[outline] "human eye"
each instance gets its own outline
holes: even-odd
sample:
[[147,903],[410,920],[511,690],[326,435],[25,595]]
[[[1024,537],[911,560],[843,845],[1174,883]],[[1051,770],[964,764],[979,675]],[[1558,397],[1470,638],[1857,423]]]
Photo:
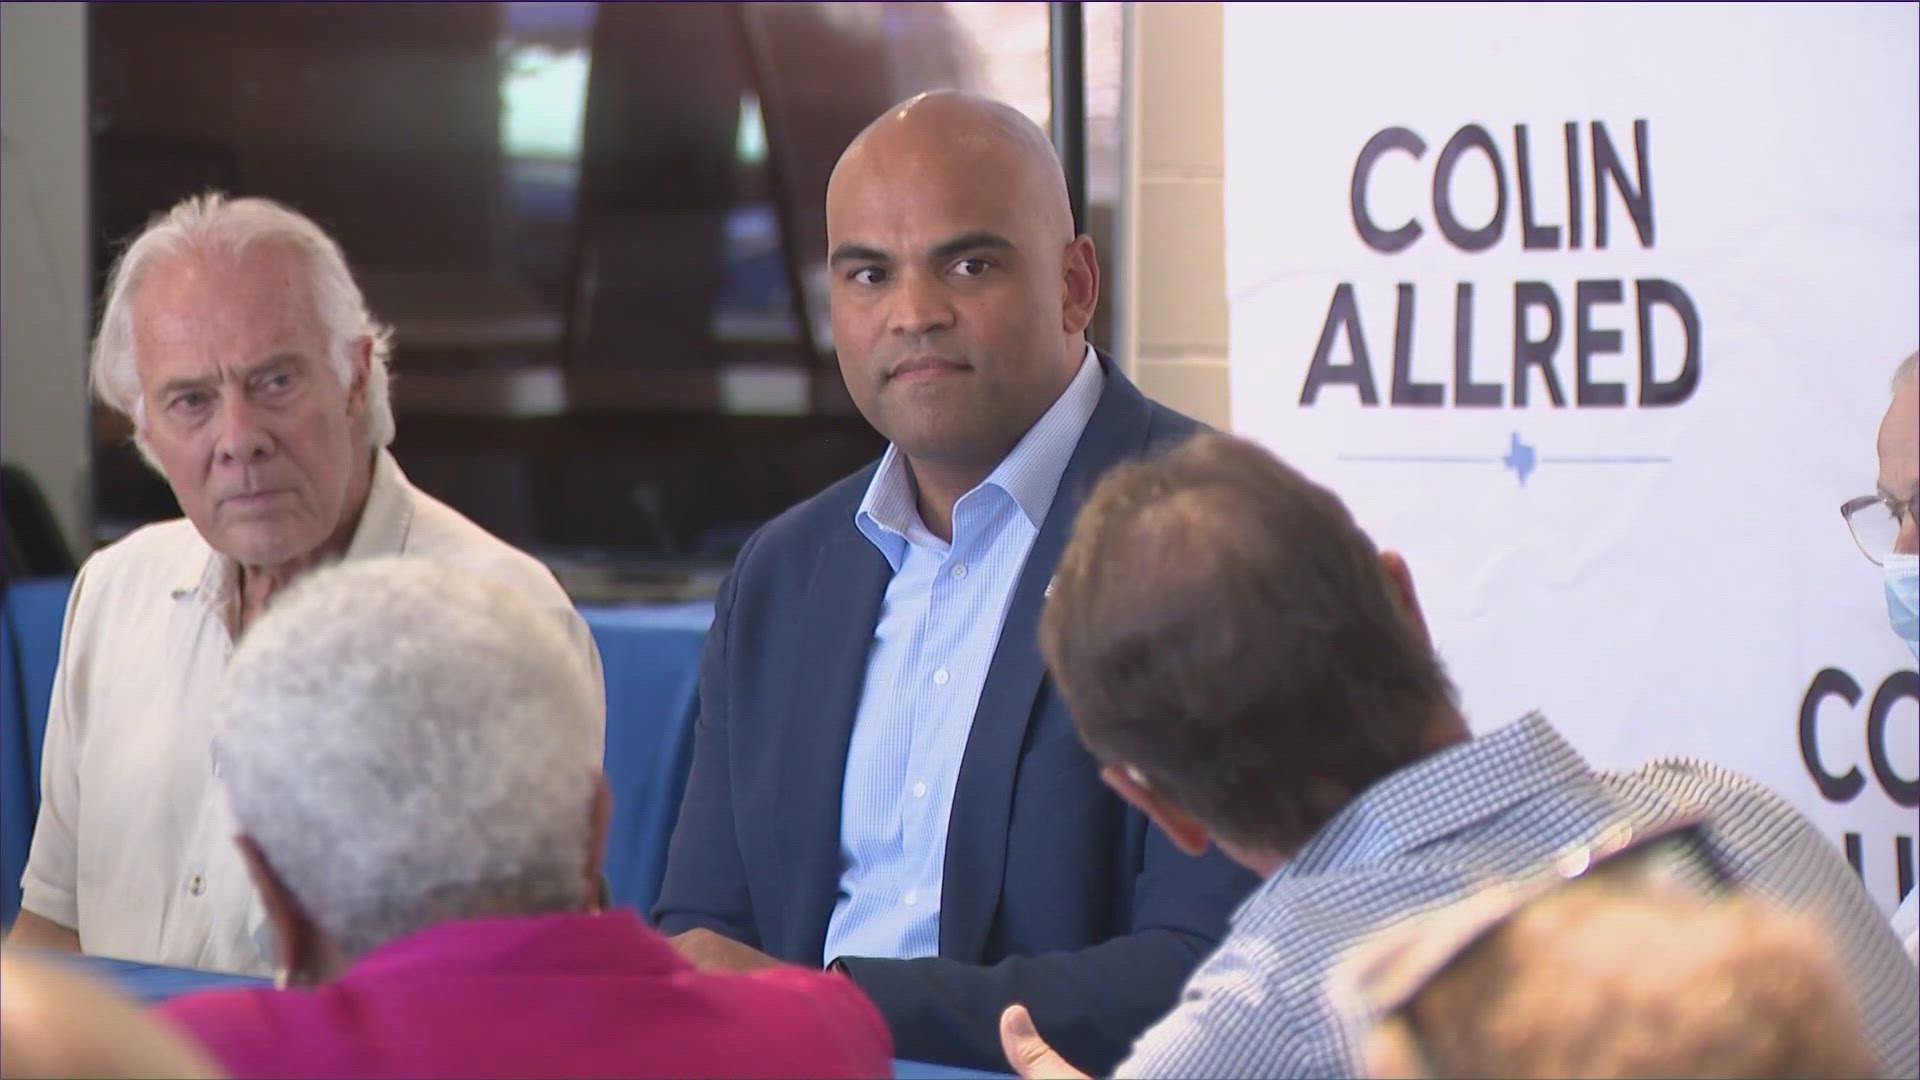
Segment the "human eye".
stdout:
[[982,257],[970,257],[959,260],[954,266],[953,271],[959,276],[969,278],[983,276],[993,265],[991,261]]
[[254,387],[256,394],[269,397],[283,395],[293,389],[297,383],[297,373],[290,368],[280,368],[262,374],[255,380]]
[[885,280],[885,273],[882,268],[875,266],[863,266],[853,270],[847,275],[849,280],[862,285],[876,285]]
[[187,389],[174,392],[167,400],[165,406],[167,412],[178,417],[192,417],[204,412],[212,404],[213,394],[203,389]]

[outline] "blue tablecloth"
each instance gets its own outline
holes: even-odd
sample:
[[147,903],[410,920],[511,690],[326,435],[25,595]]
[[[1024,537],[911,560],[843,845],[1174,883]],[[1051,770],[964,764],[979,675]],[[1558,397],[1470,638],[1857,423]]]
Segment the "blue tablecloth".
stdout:
[[[691,753],[691,722],[697,703],[698,660],[712,615],[711,602],[666,606],[590,607],[581,609],[600,649],[606,676],[608,715],[605,761],[614,806],[606,868],[614,901],[649,910],[664,872],[666,846],[677,812]],[[39,802],[40,752],[70,579],[62,577],[10,583],[0,613],[0,924],[9,924],[19,907],[19,887]]]
[[[176,968],[98,957],[72,957],[73,961],[116,985],[123,992],[150,1006],[178,995],[206,989],[267,985],[265,980],[244,976]],[[1010,1075],[900,1059],[893,1061],[895,1080],[986,1080]]]

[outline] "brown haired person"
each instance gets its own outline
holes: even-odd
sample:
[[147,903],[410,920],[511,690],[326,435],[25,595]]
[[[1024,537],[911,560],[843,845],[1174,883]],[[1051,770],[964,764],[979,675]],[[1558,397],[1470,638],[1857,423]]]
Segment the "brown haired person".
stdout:
[[[1164,456],[1113,470],[1083,507],[1042,620],[1042,649],[1105,780],[1189,852],[1213,845],[1266,879],[1235,913],[1228,936],[1189,981],[1178,1006],[1140,1038],[1118,1076],[1350,1076],[1358,1067],[1327,989],[1329,969],[1356,944],[1384,927],[1615,830],[1653,828],[1684,814],[1705,818],[1684,874],[1701,885],[1725,883],[1814,919],[1835,942],[1844,985],[1862,1004],[1870,1045],[1892,1076],[1916,1072],[1914,968],[1846,862],[1804,817],[1763,787],[1708,763],[1668,759],[1625,774],[1596,773],[1538,713],[1473,736],[1429,638],[1405,560],[1377,550],[1336,497],[1246,440],[1205,434]],[[1065,1065],[1011,1008],[1002,1025],[1009,1058],[1024,1075],[1056,1075]]]

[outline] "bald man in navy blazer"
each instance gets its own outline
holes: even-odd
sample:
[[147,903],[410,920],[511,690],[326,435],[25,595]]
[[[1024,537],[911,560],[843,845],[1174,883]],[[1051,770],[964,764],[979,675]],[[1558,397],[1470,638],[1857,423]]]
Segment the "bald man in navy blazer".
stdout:
[[1187,975],[1220,938],[1229,912],[1255,882],[1216,851],[1191,858],[1105,787],[1038,655],[1037,618],[1082,497],[1111,465],[1190,435],[1199,425],[1148,400],[1083,339],[1099,290],[1091,239],[1075,235],[1060,168],[1044,135],[1014,109],[970,95],[943,92],[917,97],[877,119],[845,152],[828,186],[828,223],[835,342],[851,397],[891,444],[881,460],[782,515],[750,538],[720,593],[703,664],[693,763],[655,918],[689,957],[712,969],[751,969],[777,960],[844,970],[887,1016],[900,1057],[1004,1070],[996,1025],[1006,1004],[1024,1002],[1045,1039],[1070,1059],[1101,1073],[1121,1059],[1136,1036],[1171,1007]]

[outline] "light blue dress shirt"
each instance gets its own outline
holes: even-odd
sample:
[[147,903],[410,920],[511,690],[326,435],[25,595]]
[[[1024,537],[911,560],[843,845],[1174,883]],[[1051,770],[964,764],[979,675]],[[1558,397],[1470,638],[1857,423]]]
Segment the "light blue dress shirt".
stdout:
[[1103,392],[1105,378],[1090,346],[1073,381],[988,477],[954,504],[951,545],[932,534],[919,517],[907,460],[890,444],[855,514],[855,524],[886,558],[894,572],[881,603],[850,743],[842,793],[839,894],[827,928],[824,956],[911,958],[937,955],[945,843],[954,787],[974,715],[1015,584],[1055,496],[1061,477]]

